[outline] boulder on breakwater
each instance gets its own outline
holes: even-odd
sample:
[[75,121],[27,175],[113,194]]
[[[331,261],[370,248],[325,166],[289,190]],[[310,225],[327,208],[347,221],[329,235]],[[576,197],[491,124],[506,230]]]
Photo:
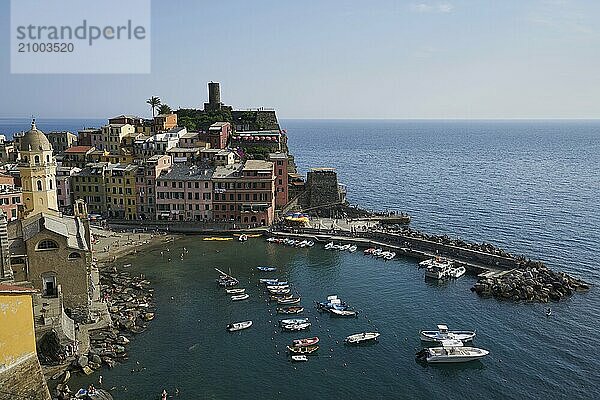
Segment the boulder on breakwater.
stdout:
[[489,296],[501,299],[516,301],[525,301],[546,303],[550,301],[559,301],[572,295],[576,292],[585,292],[591,287],[586,282],[572,277],[565,273],[552,271],[542,263],[529,263],[525,267],[509,271],[499,276],[480,278],[471,289],[473,291],[482,296]]

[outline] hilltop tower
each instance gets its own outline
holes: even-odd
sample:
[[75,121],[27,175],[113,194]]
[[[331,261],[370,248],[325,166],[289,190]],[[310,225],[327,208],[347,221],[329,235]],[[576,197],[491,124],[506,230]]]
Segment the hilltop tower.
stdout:
[[20,158],[18,166],[22,182],[23,200],[23,217],[43,213],[58,215],[58,211],[56,187],[56,162],[53,156],[53,149],[45,134],[36,128],[35,119],[33,119],[30,130],[24,134],[20,141]]
[[216,111],[221,109],[222,105],[220,91],[220,84],[217,82],[208,82],[208,99],[209,99],[208,103],[204,103],[204,111]]

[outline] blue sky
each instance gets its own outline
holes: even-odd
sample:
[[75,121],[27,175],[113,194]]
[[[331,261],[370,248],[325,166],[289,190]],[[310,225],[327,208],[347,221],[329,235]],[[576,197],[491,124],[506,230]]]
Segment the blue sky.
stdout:
[[278,0],[152,1],[152,73],[143,75],[19,75],[10,73],[9,46],[9,0],[0,1],[0,112],[0,117],[106,117],[121,113],[150,114],[144,100],[154,94],[173,107],[201,107],[207,97],[206,83],[211,80],[221,82],[223,102],[240,108],[264,106],[277,108],[280,118],[600,118],[600,0],[504,0],[392,1],[318,0],[284,1]]

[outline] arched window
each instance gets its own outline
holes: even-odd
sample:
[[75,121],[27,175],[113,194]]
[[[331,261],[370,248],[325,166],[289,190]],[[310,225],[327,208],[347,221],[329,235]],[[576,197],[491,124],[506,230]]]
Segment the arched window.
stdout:
[[52,191],[53,187],[53,181],[51,178],[49,181],[49,187]]
[[68,259],[71,260],[80,259],[82,257],[80,253],[74,252],[73,252],[68,255]]
[[34,160],[35,164],[39,164],[40,162],[40,158],[37,154],[34,158]]
[[45,240],[41,240],[37,245],[36,250],[48,250],[57,249],[59,248],[58,244],[55,241],[47,239]]
[[42,182],[43,181],[39,180],[37,182],[37,189],[38,191],[42,191]]
[[251,218],[251,222],[257,222],[257,220],[256,216],[252,216]]

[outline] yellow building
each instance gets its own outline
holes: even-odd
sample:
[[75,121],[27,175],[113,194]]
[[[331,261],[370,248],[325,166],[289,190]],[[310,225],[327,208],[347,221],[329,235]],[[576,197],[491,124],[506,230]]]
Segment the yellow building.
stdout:
[[21,178],[22,185],[24,212],[24,217],[42,212],[50,214],[58,214],[58,208],[56,190],[56,162],[53,156],[53,149],[45,134],[36,128],[35,121],[33,119],[30,131],[26,132],[20,140],[20,160],[18,166]]
[[111,164],[104,170],[106,193],[106,202],[108,217],[112,218],[121,219],[133,220],[137,219],[136,192],[136,183],[137,165],[131,164]]
[[135,133],[135,126],[128,124],[116,124],[112,123],[114,124],[109,124],[102,127],[102,131],[101,142],[98,146],[100,150],[104,150],[113,153],[118,153],[121,148],[121,142],[125,137]]
[[28,288],[0,284],[0,389],[2,398],[11,398],[18,399],[23,398],[39,400],[50,400],[50,395],[37,357],[32,304],[32,295],[36,291]]

